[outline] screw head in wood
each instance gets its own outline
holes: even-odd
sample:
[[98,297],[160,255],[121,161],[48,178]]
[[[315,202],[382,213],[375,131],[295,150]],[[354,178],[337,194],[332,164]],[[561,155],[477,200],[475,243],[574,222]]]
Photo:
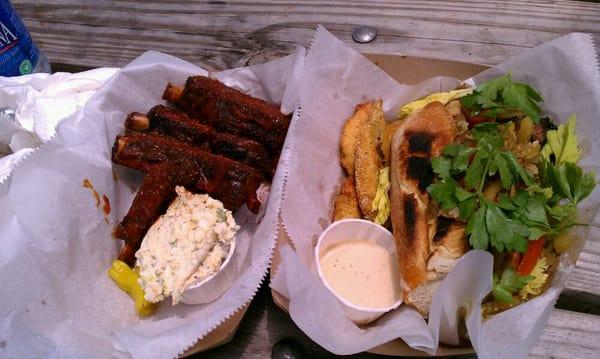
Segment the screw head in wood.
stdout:
[[376,38],[377,34],[377,30],[375,27],[366,25],[361,25],[354,28],[352,32],[352,37],[355,42],[362,43],[367,43],[372,41]]

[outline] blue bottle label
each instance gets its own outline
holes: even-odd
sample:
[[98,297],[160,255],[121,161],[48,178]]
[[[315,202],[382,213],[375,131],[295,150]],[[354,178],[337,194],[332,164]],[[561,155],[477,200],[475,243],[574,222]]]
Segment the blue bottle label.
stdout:
[[8,1],[2,1],[0,5],[0,75],[5,76],[17,76],[31,73],[38,61],[39,57],[39,52],[31,38],[23,23]]

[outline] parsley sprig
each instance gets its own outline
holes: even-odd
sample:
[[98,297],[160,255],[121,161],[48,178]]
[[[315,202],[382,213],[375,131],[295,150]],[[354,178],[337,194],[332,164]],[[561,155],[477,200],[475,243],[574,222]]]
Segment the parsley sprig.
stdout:
[[[461,143],[452,143],[444,148],[441,156],[432,159],[432,169],[439,176],[439,180],[428,188],[430,195],[445,212],[458,208],[459,218],[467,222],[466,230],[471,246],[476,249],[487,250],[491,247],[498,252],[507,251],[526,252],[528,241],[537,239],[544,235],[557,235],[576,225],[576,211],[578,203],[591,194],[596,184],[594,172],[585,173],[575,162],[560,162],[557,156],[543,156],[539,166],[539,179],[535,180],[525,171],[513,153],[504,149],[504,142],[500,126],[493,121],[476,125],[470,132],[475,144],[471,147]],[[503,190],[497,195],[496,202],[484,198],[483,191],[490,178],[499,177]],[[509,197],[508,190],[514,186],[519,189]]]
[[481,84],[474,90],[472,94],[461,98],[462,107],[469,111],[471,116],[481,116],[491,118],[508,118],[522,114],[528,115],[535,123],[539,123],[540,115],[541,110],[539,106],[539,102],[543,101],[542,97],[529,85],[522,83],[513,83],[510,72],[507,74]]
[[513,295],[519,291],[530,281],[535,278],[530,275],[522,276],[517,274],[514,269],[508,267],[503,272],[501,278],[498,278],[494,273],[493,280],[492,292],[495,298],[502,302],[511,303],[513,302]]
[[542,228],[534,233],[528,228],[528,224],[541,222],[545,224],[534,209],[539,207],[539,203],[532,197],[530,205],[529,193],[523,191],[521,196],[527,196],[526,200],[516,203],[508,197],[503,197],[503,201],[498,203],[485,199],[483,191],[489,178],[498,174],[503,188],[510,189],[513,184],[523,183],[532,187],[535,183],[519,163],[512,152],[504,150],[504,141],[497,123],[490,122],[476,125],[471,132],[476,144],[472,147],[459,143],[453,143],[445,147],[441,157],[432,159],[432,169],[440,177],[440,181],[431,185],[428,190],[433,199],[446,211],[458,208],[460,218],[468,222],[466,228],[471,246],[476,249],[486,250],[491,246],[498,251],[507,250],[525,252],[529,238],[534,237],[543,232]]

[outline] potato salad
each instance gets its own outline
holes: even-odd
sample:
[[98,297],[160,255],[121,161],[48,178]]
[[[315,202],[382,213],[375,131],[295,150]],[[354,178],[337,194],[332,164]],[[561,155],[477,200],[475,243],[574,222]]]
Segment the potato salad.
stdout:
[[218,272],[228,255],[239,227],[235,222],[231,212],[223,207],[222,203],[205,194],[194,194],[181,187],[176,188],[177,197],[171,204],[166,213],[159,218],[148,231],[136,256],[140,277],[138,281],[144,292],[146,301],[157,302],[171,295],[173,305],[180,301],[184,290]]

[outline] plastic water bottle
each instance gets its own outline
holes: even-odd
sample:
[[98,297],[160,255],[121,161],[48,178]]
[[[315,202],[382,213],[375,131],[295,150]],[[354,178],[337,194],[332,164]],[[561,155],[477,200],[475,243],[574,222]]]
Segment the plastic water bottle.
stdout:
[[0,76],[16,76],[40,72],[50,72],[50,65],[47,59],[34,43],[30,35],[22,21],[8,0],[0,0]]

